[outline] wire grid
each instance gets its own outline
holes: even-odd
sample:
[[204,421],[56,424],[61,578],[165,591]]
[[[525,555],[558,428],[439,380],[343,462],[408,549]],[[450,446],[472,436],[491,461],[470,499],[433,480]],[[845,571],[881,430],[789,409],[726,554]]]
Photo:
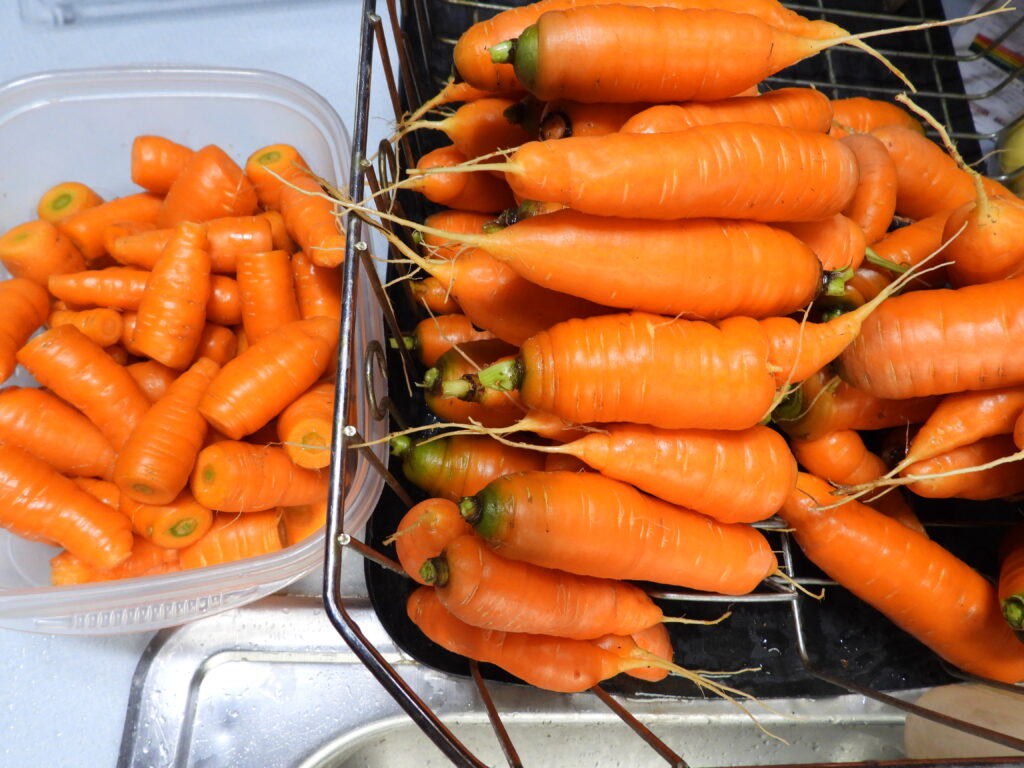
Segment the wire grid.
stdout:
[[[369,62],[374,53],[382,57],[396,118],[408,105],[420,102],[445,79],[458,29],[510,6],[469,0],[415,0],[401,13],[391,0],[387,6],[394,38],[389,42],[373,0],[364,0],[359,102],[354,136],[351,193],[358,200],[396,177],[401,166],[417,154],[418,135],[397,150],[381,145],[376,165],[367,162],[366,131],[370,90]],[[1023,743],[908,704],[883,693],[885,681],[877,685],[839,675],[818,664],[807,627],[807,599],[795,586],[808,590],[835,585],[799,561],[801,554],[775,522],[761,524],[780,553],[780,561],[794,581],[772,578],[750,595],[731,597],[650,586],[651,595],[666,604],[677,604],[690,615],[706,607],[713,614],[727,606],[752,605],[774,611],[780,624],[790,619],[789,635],[800,664],[833,695],[838,686],[1019,749]],[[346,460],[332,466],[332,495],[328,523],[328,546],[324,594],[328,617],[363,662],[435,744],[457,765],[481,765],[380,655],[346,613],[340,585],[342,550],[355,548],[367,561],[368,582],[372,590],[378,576],[397,566],[379,546],[368,546],[342,533]],[[876,47],[902,69],[908,61],[931,71],[930,87],[920,88],[914,99],[944,122],[968,161],[977,161],[986,142],[999,142],[998,134],[977,134],[969,117],[968,102],[999,95],[995,93],[965,95],[948,68],[965,59],[952,53],[945,29],[922,32],[923,46]],[[338,402],[346,402],[355,386],[353,376],[364,376],[373,412],[402,426],[421,419],[410,407],[410,388],[396,383],[416,367],[408,354],[387,352],[379,346],[366,352],[366,370],[342,372],[348,367],[347,333],[343,316]],[[899,83],[857,52],[829,49],[809,72],[800,72],[800,65],[769,80],[772,87],[809,83],[835,98],[859,95],[886,99],[901,91]],[[808,16],[821,15],[854,31],[886,25],[922,23],[940,18],[936,4],[921,0],[879,13],[866,13],[854,2],[849,10],[829,8],[819,4],[788,6]],[[460,672],[475,680],[510,765],[520,764],[487,692],[485,676],[477,665],[460,660]],[[686,765],[602,689],[594,692],[672,765]],[[356,269],[373,270],[366,241],[350,242],[344,282],[346,307],[353,301]],[[395,336],[414,310],[412,302],[393,291],[391,302],[378,295],[390,332]],[[413,490],[385,466],[375,461],[402,510],[414,503]],[[359,441],[359,436],[339,418],[335,445]],[[403,199],[389,197],[385,204],[401,206]],[[501,672],[489,672],[489,679],[506,679]],[[954,514],[950,527],[964,527]],[[458,19],[454,28],[446,9]],[[844,77],[852,69],[862,77]],[[1005,519],[995,519],[992,525],[1005,525]],[[438,24],[438,8],[446,18]]]

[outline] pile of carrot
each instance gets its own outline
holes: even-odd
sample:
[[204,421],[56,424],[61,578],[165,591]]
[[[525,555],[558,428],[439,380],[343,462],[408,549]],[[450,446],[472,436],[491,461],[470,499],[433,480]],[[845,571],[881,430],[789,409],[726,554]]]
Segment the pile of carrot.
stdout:
[[344,236],[334,207],[296,147],[280,144],[261,148],[239,162],[215,144],[193,149],[158,135],[139,135],[125,163],[138,190],[106,201],[81,180],[42,190],[35,217],[0,235],[0,262],[11,277],[0,282],[0,383],[7,382],[20,364],[40,387],[5,386],[0,391],[0,528],[63,549],[51,562],[51,582],[64,585],[164,574],[276,552],[315,533],[325,522],[334,403],[334,385]]
[[[409,599],[408,616],[436,643],[553,690],[579,690],[635,666],[674,674],[671,643],[639,644],[644,632],[662,633],[667,620],[633,582],[736,595],[754,591],[767,578],[785,579],[762,531],[768,521],[789,528],[812,562],[944,658],[968,672],[1012,683],[1024,681],[1024,648],[1002,616],[1000,597],[987,580],[933,540],[915,510],[914,497],[1005,498],[1024,492],[1024,475],[1012,461],[1024,446],[1024,277],[1024,240],[1014,226],[1024,207],[1007,189],[967,167],[912,104],[863,98],[831,99],[810,88],[764,89],[766,76],[834,44],[869,45],[832,24],[803,18],[772,0],[633,0],[613,6],[598,0],[540,0],[473,25],[458,41],[453,57],[457,77],[395,132],[442,131],[451,143],[419,159],[394,186],[417,195],[429,215],[416,222],[348,200],[342,206],[381,228],[397,255],[427,277],[406,284],[424,319],[399,344],[419,355],[424,400],[437,420],[392,437],[395,460],[426,496],[393,533],[399,559],[418,587]],[[1018,630],[1024,622],[1024,579],[1000,589]],[[393,234],[395,222],[418,233],[412,243]],[[629,621],[611,606],[643,605]]]

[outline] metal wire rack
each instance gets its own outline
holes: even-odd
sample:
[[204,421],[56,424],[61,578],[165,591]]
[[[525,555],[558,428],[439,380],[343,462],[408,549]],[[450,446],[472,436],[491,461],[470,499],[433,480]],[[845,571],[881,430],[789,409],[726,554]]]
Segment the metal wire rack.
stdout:
[[[385,186],[419,155],[426,140],[415,133],[398,146],[368,147],[373,62],[378,56],[395,119],[434,93],[450,73],[452,47],[462,29],[509,6],[477,0],[410,0],[402,7],[388,0],[381,16],[375,0],[364,0],[361,18],[357,100],[349,194],[359,200]],[[786,643],[788,664],[777,670],[781,683],[768,682],[764,696],[789,691],[787,678],[801,677],[800,695],[828,695],[847,690],[1019,750],[1024,742],[909,703],[884,691],[910,686],[904,670],[871,671],[863,676],[834,662],[818,637],[824,620],[815,604],[794,585],[808,589],[835,586],[808,564],[777,522],[762,524],[792,581],[770,578],[754,593],[740,598],[672,590],[651,584],[652,597],[693,615],[721,613],[725,607],[747,606],[756,624],[769,615]],[[343,532],[349,453],[363,438],[345,416],[351,409],[339,406],[333,444],[341,447],[332,463],[324,586],[324,606],[333,626],[376,678],[440,750],[456,765],[483,766],[368,640],[346,608],[342,584],[342,563],[346,550],[366,559],[368,583],[390,578],[402,583],[401,569],[374,538],[372,519],[366,543]],[[338,404],[345,404],[365,392],[373,418],[404,426],[423,419],[411,381],[417,366],[405,349],[391,350],[374,340],[356,356],[355,312],[360,269],[368,274],[389,335],[396,337],[417,317],[414,303],[400,290],[385,291],[372,252],[378,248],[370,238],[349,237],[343,275],[343,310],[337,379]],[[945,29],[933,29],[921,33],[895,35],[877,48],[903,70],[923,74],[915,100],[945,123],[967,161],[982,161],[985,152],[1000,144],[1005,132],[978,134],[970,117],[970,102],[1000,97],[1000,91],[1021,79],[1021,69],[1012,70],[999,86],[985,93],[965,94],[957,65],[966,58],[986,55],[985,49],[965,56],[954,53]],[[891,75],[859,52],[833,48],[770,79],[771,85],[809,84],[836,98],[860,95],[885,99],[903,90]],[[786,5],[807,16],[827,18],[854,32],[942,19],[941,3],[929,0],[890,0],[871,4],[849,0]],[[474,679],[510,766],[521,764],[488,692],[487,681],[509,679],[501,673],[440,655],[428,661]],[[621,689],[611,683],[593,692],[672,766],[686,763],[632,715],[612,693],[637,693],[634,682]],[[389,508],[403,510],[415,503],[417,493],[368,450],[363,453],[389,486],[373,517],[388,521]],[[936,513],[933,531],[951,530],[957,540],[988,525],[1005,525],[1020,512],[993,507],[987,523],[966,522],[953,506]],[[937,671],[947,681],[969,678],[925,654],[923,679],[932,681]],[[417,200],[387,194],[382,204],[415,212]],[[850,602],[838,606],[845,619],[870,623],[871,619]],[[1020,15],[991,46],[998,46],[1024,22]],[[901,659],[922,655],[919,648],[913,644]],[[355,217],[349,219],[349,232],[362,232]],[[669,694],[691,696],[695,693],[680,687]],[[1020,169],[997,178],[1008,180],[1024,171]],[[994,760],[985,764],[1015,764],[1014,760]]]

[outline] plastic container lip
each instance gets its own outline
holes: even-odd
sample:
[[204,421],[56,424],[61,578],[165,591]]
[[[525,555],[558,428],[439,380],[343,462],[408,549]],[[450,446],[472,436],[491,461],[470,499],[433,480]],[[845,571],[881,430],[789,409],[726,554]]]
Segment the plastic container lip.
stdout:
[[[0,627],[38,632],[68,634],[101,634],[159,629],[232,608],[271,593],[308,574],[322,564],[325,543],[323,531],[277,553],[195,570],[138,579],[66,587],[2,586],[24,572],[11,553],[19,543],[0,541]],[[180,65],[135,66],[60,70],[32,74],[0,84],[0,140],[21,117],[32,123],[32,112],[60,111],[61,106],[93,101],[123,104],[138,99],[176,99],[183,125],[189,122],[189,108],[216,99],[218,113],[228,115],[231,103],[245,102],[247,111],[264,110],[271,125],[276,117],[282,125],[299,126],[317,137],[317,161],[306,157],[319,175],[340,185],[347,182],[350,142],[347,129],[331,105],[311,88],[286,76],[269,71]],[[353,532],[366,523],[384,484],[361,458],[351,471],[345,527]],[[0,230],[24,221],[31,212],[0,190]],[[364,303],[355,309],[360,338],[382,337],[381,320]],[[152,126],[124,126],[111,119],[110,129],[127,153],[130,136],[159,130]],[[265,123],[258,131],[249,125],[230,154],[243,163],[241,152],[251,152],[265,144],[253,144],[251,136],[268,132]],[[357,425],[367,424],[366,398],[356,398]],[[135,191],[123,163],[123,178],[116,179],[120,194]],[[22,148],[38,156],[47,151],[48,136],[39,136],[37,145]],[[91,141],[87,135],[75,139],[78,148],[87,152]],[[196,127],[193,144],[218,142],[216,138],[205,140]],[[175,139],[182,125],[167,125],[165,134]],[[276,143],[294,141],[287,133],[273,136]],[[79,180],[92,183],[84,172]],[[80,172],[69,168],[69,177]],[[13,379],[8,384],[27,384]]]

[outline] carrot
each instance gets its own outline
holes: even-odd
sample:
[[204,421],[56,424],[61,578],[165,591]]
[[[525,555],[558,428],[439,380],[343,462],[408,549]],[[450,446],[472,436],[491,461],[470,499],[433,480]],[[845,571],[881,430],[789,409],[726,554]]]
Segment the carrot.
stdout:
[[139,135],[133,140],[130,159],[130,173],[132,181],[147,191],[162,195],[166,194],[194,154],[192,149],[161,136],[155,135]]
[[407,283],[414,300],[421,305],[432,315],[438,315],[456,313],[461,313],[461,308],[456,300],[451,295],[449,287],[436,277],[428,277],[424,279],[411,281]]
[[523,446],[519,447],[501,443],[485,435],[462,434],[446,436],[414,443],[408,436],[398,436],[391,439],[391,454],[401,459],[403,475],[412,483],[431,496],[456,501],[476,493],[494,479],[509,473],[544,469],[544,455]]
[[20,448],[44,461],[62,474],[79,476],[110,477],[115,459],[115,452],[107,439],[85,416],[47,391],[32,387],[7,387],[0,390],[0,441]]
[[139,305],[132,345],[146,355],[174,369],[184,369],[193,360],[206,319],[206,307],[210,299],[210,264],[205,225],[191,222],[184,222],[175,226],[175,232],[147,280],[145,290]]
[[[452,209],[446,209],[427,216],[424,220],[424,225],[444,233],[471,234],[482,234],[496,221],[492,214]],[[466,245],[457,239],[450,239],[447,235],[435,234],[426,231],[420,233],[423,242],[428,248],[431,258],[440,259],[454,258],[466,251]]]
[[127,370],[113,360],[102,349],[73,326],[59,326],[39,334],[18,351],[17,358],[42,385],[79,410],[104,434],[115,450],[120,450],[137,424],[150,406],[149,401]]
[[337,335],[337,322],[328,318],[313,318],[289,323],[254,343],[225,365],[214,379],[200,403],[199,410],[212,426],[228,437],[235,440],[252,433],[272,420],[291,402],[314,384],[333,362]]
[[881,126],[890,125],[897,125],[923,135],[924,131],[922,124],[909,113],[897,105],[890,102],[864,97],[832,99],[833,122],[832,133],[838,139],[849,133],[868,133]]
[[323,382],[313,386],[284,409],[277,420],[276,433],[290,459],[299,466],[310,469],[321,469],[330,465],[335,405],[335,386],[333,382]]
[[[945,210],[888,232],[883,238],[872,245],[872,250],[875,258],[907,269],[920,263],[925,259],[940,250],[944,242],[944,228],[951,212]],[[945,287],[947,267],[943,266],[921,276],[909,284],[908,288],[920,288]],[[945,261],[941,253],[936,259]]]
[[285,507],[282,511],[282,521],[285,531],[285,541],[287,546],[298,543],[313,535],[325,526],[327,513],[327,503],[325,499],[314,503],[297,506]]
[[516,204],[512,192],[504,181],[486,172],[458,173],[446,173],[443,169],[464,164],[469,158],[452,145],[447,145],[429,152],[420,158],[415,168],[409,171],[420,175],[411,175],[407,181],[408,188],[420,193],[432,202],[451,208],[483,213],[497,213]]
[[142,298],[149,275],[149,271],[131,267],[110,267],[105,269],[90,269],[67,274],[52,275],[47,282],[49,292],[55,297],[73,307],[106,307],[125,310],[137,310]]
[[[797,466],[783,436],[768,427],[756,426],[743,430],[666,430],[638,424],[619,423],[605,425],[557,446],[525,446],[534,451],[575,456],[604,475],[628,483],[657,498],[701,513],[725,523],[754,522],[766,519],[777,511],[794,486]],[[539,431],[535,428],[536,418],[527,417],[516,425],[521,429]]]
[[0,444],[0,526],[18,535],[55,542],[95,568],[113,568],[129,556],[132,544],[130,526],[126,518],[77,486],[74,481],[61,475],[43,460],[12,444]]
[[462,517],[454,501],[441,498],[430,498],[411,507],[401,519],[394,533],[384,543],[394,543],[399,561],[409,577],[420,584],[427,583],[419,571],[428,559],[439,556],[447,544],[460,536],[473,533],[473,529]]
[[180,550],[197,541],[210,529],[213,523],[213,512],[196,501],[186,488],[164,503],[140,502],[126,495],[122,495],[120,509],[131,521],[134,531],[154,544],[163,548]]
[[1017,341],[1024,326],[1024,280],[1015,279],[964,287],[956,290],[940,289],[907,293],[888,299],[868,317],[856,339],[843,351],[838,360],[839,371],[844,380],[876,396],[898,398],[1003,387],[1024,383],[1024,356]]
[[831,578],[882,613],[945,660],[972,674],[1013,684],[1024,679],[1024,649],[1002,617],[995,589],[987,580],[941,546],[853,499],[826,511],[839,499],[831,494],[831,486],[819,479],[801,472],[797,487],[780,512],[804,553]]
[[150,402],[154,403],[164,395],[172,382],[177,378],[180,373],[160,363],[148,360],[127,365],[126,369]]
[[[260,216],[227,216],[206,222],[208,246],[211,262],[211,271],[219,273],[232,273],[236,271],[236,261],[239,254],[268,251],[272,249],[272,236],[268,220]],[[119,263],[152,269],[173,234],[173,228],[152,229],[126,233],[108,238],[107,250]],[[108,235],[117,235],[111,232],[108,227]]]
[[303,251],[299,250],[291,256],[291,274],[294,285],[294,290],[300,316],[304,319],[315,317],[327,317],[337,320],[341,318],[341,275],[337,268],[316,266]]
[[[778,223],[777,227],[793,235],[810,248],[817,257],[823,269],[829,272],[848,270],[856,270],[861,264],[865,256],[867,245],[865,233],[858,224],[840,212],[831,217],[813,222],[798,222]],[[784,311],[776,314],[786,314]]]
[[216,514],[212,526],[203,537],[191,545],[179,551],[179,561],[181,568],[187,570],[221,564],[272,553],[282,549],[285,542],[280,510],[269,510],[244,515],[226,514]]
[[949,241],[941,257],[952,262],[947,269],[948,281],[955,287],[1016,277],[1024,270],[1024,250],[1019,233],[1024,225],[1024,207],[1017,198],[988,198],[981,192],[979,198],[963,204],[950,214],[944,226],[942,238]]
[[221,325],[212,323],[206,323],[201,332],[194,359],[193,364],[201,358],[206,356],[221,367],[236,356],[238,339],[231,329]]
[[[666,623],[658,623],[640,632],[627,636],[608,635],[594,640],[594,644],[618,654],[624,658],[641,657],[645,654],[652,654],[657,657],[670,661],[673,656],[673,650]],[[658,682],[667,677],[669,671],[661,667],[642,667],[626,670],[627,675],[651,682]]]
[[155,402],[142,418],[118,455],[114,471],[114,480],[123,493],[137,501],[153,505],[168,505],[187,485],[196,456],[203,445],[208,425],[198,411],[198,403],[221,366],[207,358],[202,358],[170,384],[165,395]]
[[92,477],[88,477],[77,476],[71,478],[78,486],[105,504],[115,509],[120,509],[121,497],[120,491],[115,483],[109,480],[100,479]]
[[[465,343],[444,353],[433,367],[424,374],[424,401],[431,412],[446,422],[459,423],[468,423],[471,419],[486,427],[505,427],[515,422],[524,412],[516,396],[500,392],[471,389],[472,385],[463,378],[467,374],[474,374],[486,366],[515,353],[515,349],[498,339],[485,339]],[[453,384],[457,387],[457,391],[450,390]]]
[[38,219],[21,224],[6,232],[0,239],[0,261],[12,276],[29,279],[45,286],[49,276],[76,272],[86,268],[85,259],[70,239],[61,232],[54,223],[43,219]]
[[50,313],[46,322],[51,327],[72,324],[93,341],[104,348],[118,342],[122,336],[123,323],[121,314],[115,310],[107,308],[96,308],[82,311],[56,310]]
[[206,321],[230,327],[242,323],[242,314],[240,290],[236,280],[228,276],[215,274],[210,276],[210,298],[206,308]]
[[299,311],[289,254],[284,251],[265,251],[267,252],[239,254],[236,278],[238,282],[242,307],[242,323],[250,342],[255,342],[282,325],[301,319]]
[[1005,620],[1024,643],[1024,578],[1024,524],[1018,523],[1010,528],[1003,536],[1000,542],[999,553],[1000,566],[997,587],[997,593]]
[[453,313],[437,317],[429,317],[419,322],[411,333],[394,342],[393,347],[400,343],[415,354],[423,365],[430,367],[446,352],[454,346],[470,341],[495,338],[491,332],[478,330],[465,315]]
[[319,181],[309,174],[293,174],[280,192],[280,210],[292,238],[315,265],[322,267],[335,267],[343,263],[345,250],[345,237],[340,225],[340,217],[336,214],[334,202],[325,196]]
[[621,126],[622,133],[661,133],[685,130],[696,126],[735,122],[763,123],[825,133],[829,130],[832,120],[832,106],[827,96],[815,89],[791,87],[775,90],[759,96],[736,97],[706,102],[695,101],[681,104],[658,104],[636,114]]
[[892,221],[895,212],[898,183],[897,171],[893,160],[885,146],[878,138],[870,134],[864,133],[845,136],[840,140],[852,150],[856,158],[859,174],[858,187],[843,213],[860,226],[868,245],[872,245],[884,237]]
[[0,304],[4,309],[0,327],[0,382],[6,381],[14,372],[17,364],[16,352],[45,321],[49,312],[49,300],[45,290],[31,279],[14,277],[0,282]]
[[74,181],[60,183],[48,189],[40,198],[37,204],[36,213],[38,218],[54,223],[82,210],[101,204],[103,200],[95,191],[83,183]]
[[282,215],[279,210],[266,210],[256,215],[265,220],[270,228],[272,245],[270,249],[279,250],[284,250],[294,255],[299,250],[288,231],[287,226]]
[[161,227],[171,227],[186,221],[199,223],[227,216],[249,216],[256,212],[258,205],[255,189],[238,164],[216,145],[206,145],[191,155],[166,192],[156,223]]
[[1019,468],[1013,462],[996,464],[986,468],[981,467],[1013,455],[1018,452],[1012,434],[998,434],[982,438],[973,443],[957,447],[929,459],[909,464],[901,470],[901,480],[909,490],[920,496],[928,498],[954,498],[974,500],[1002,499],[1024,491],[1024,478]]
[[122,196],[80,211],[60,221],[57,225],[60,230],[77,248],[87,262],[92,263],[105,254],[104,234],[107,226],[129,222],[138,223],[156,223],[163,200],[158,196],[144,192]]
[[308,165],[295,146],[287,144],[275,144],[258,149],[247,158],[245,165],[245,172],[255,189],[260,205],[269,211],[280,210],[280,197],[282,189],[286,186],[284,181],[309,169]]
[[467,158],[471,158],[518,146],[531,138],[521,126],[509,120],[505,113],[516,104],[516,99],[494,96],[487,96],[463,104],[452,114],[440,120],[417,120],[404,123],[399,131],[391,139],[396,141],[410,132],[422,129],[436,130],[444,133],[455,148]]
[[[834,485],[857,485],[870,482],[886,474],[886,465],[880,457],[868,450],[858,432],[849,429],[835,431],[813,440],[793,439],[792,444],[793,452],[802,467],[808,472]],[[904,497],[898,491],[882,495],[866,504],[923,535],[927,535],[923,526]]]
[[467,624],[489,630],[550,635],[581,640],[597,638],[607,634],[629,635],[663,621],[662,611],[640,587],[617,580],[578,575],[505,558],[489,549],[479,537],[472,534],[458,537],[446,545],[441,555],[427,560],[419,573],[426,583],[433,586],[436,598],[454,616]]
[[51,583],[55,586],[62,586],[109,581],[173,573],[180,570],[176,551],[156,546],[140,536],[135,536],[129,557],[118,565],[110,569],[100,570],[90,566],[67,550],[62,552],[50,559],[51,573]]
[[694,512],[645,495],[629,485],[596,473],[554,472],[524,472],[503,476],[459,503],[462,515],[495,550],[507,557],[583,575],[649,581],[726,594],[747,594],[779,568],[766,537],[750,525],[721,523]]
[[190,483],[192,494],[201,505],[222,512],[254,512],[267,510],[282,506],[296,506],[313,503],[326,498],[328,490],[328,478],[326,473],[302,468],[293,463],[282,447],[268,445],[257,445],[231,440],[211,444],[201,450],[196,460]]
[[535,136],[541,140],[550,140],[575,136],[589,136],[604,135],[622,130],[635,115],[650,106],[646,103],[632,104],[591,104],[566,100],[557,100],[545,103],[539,118],[538,129]]

